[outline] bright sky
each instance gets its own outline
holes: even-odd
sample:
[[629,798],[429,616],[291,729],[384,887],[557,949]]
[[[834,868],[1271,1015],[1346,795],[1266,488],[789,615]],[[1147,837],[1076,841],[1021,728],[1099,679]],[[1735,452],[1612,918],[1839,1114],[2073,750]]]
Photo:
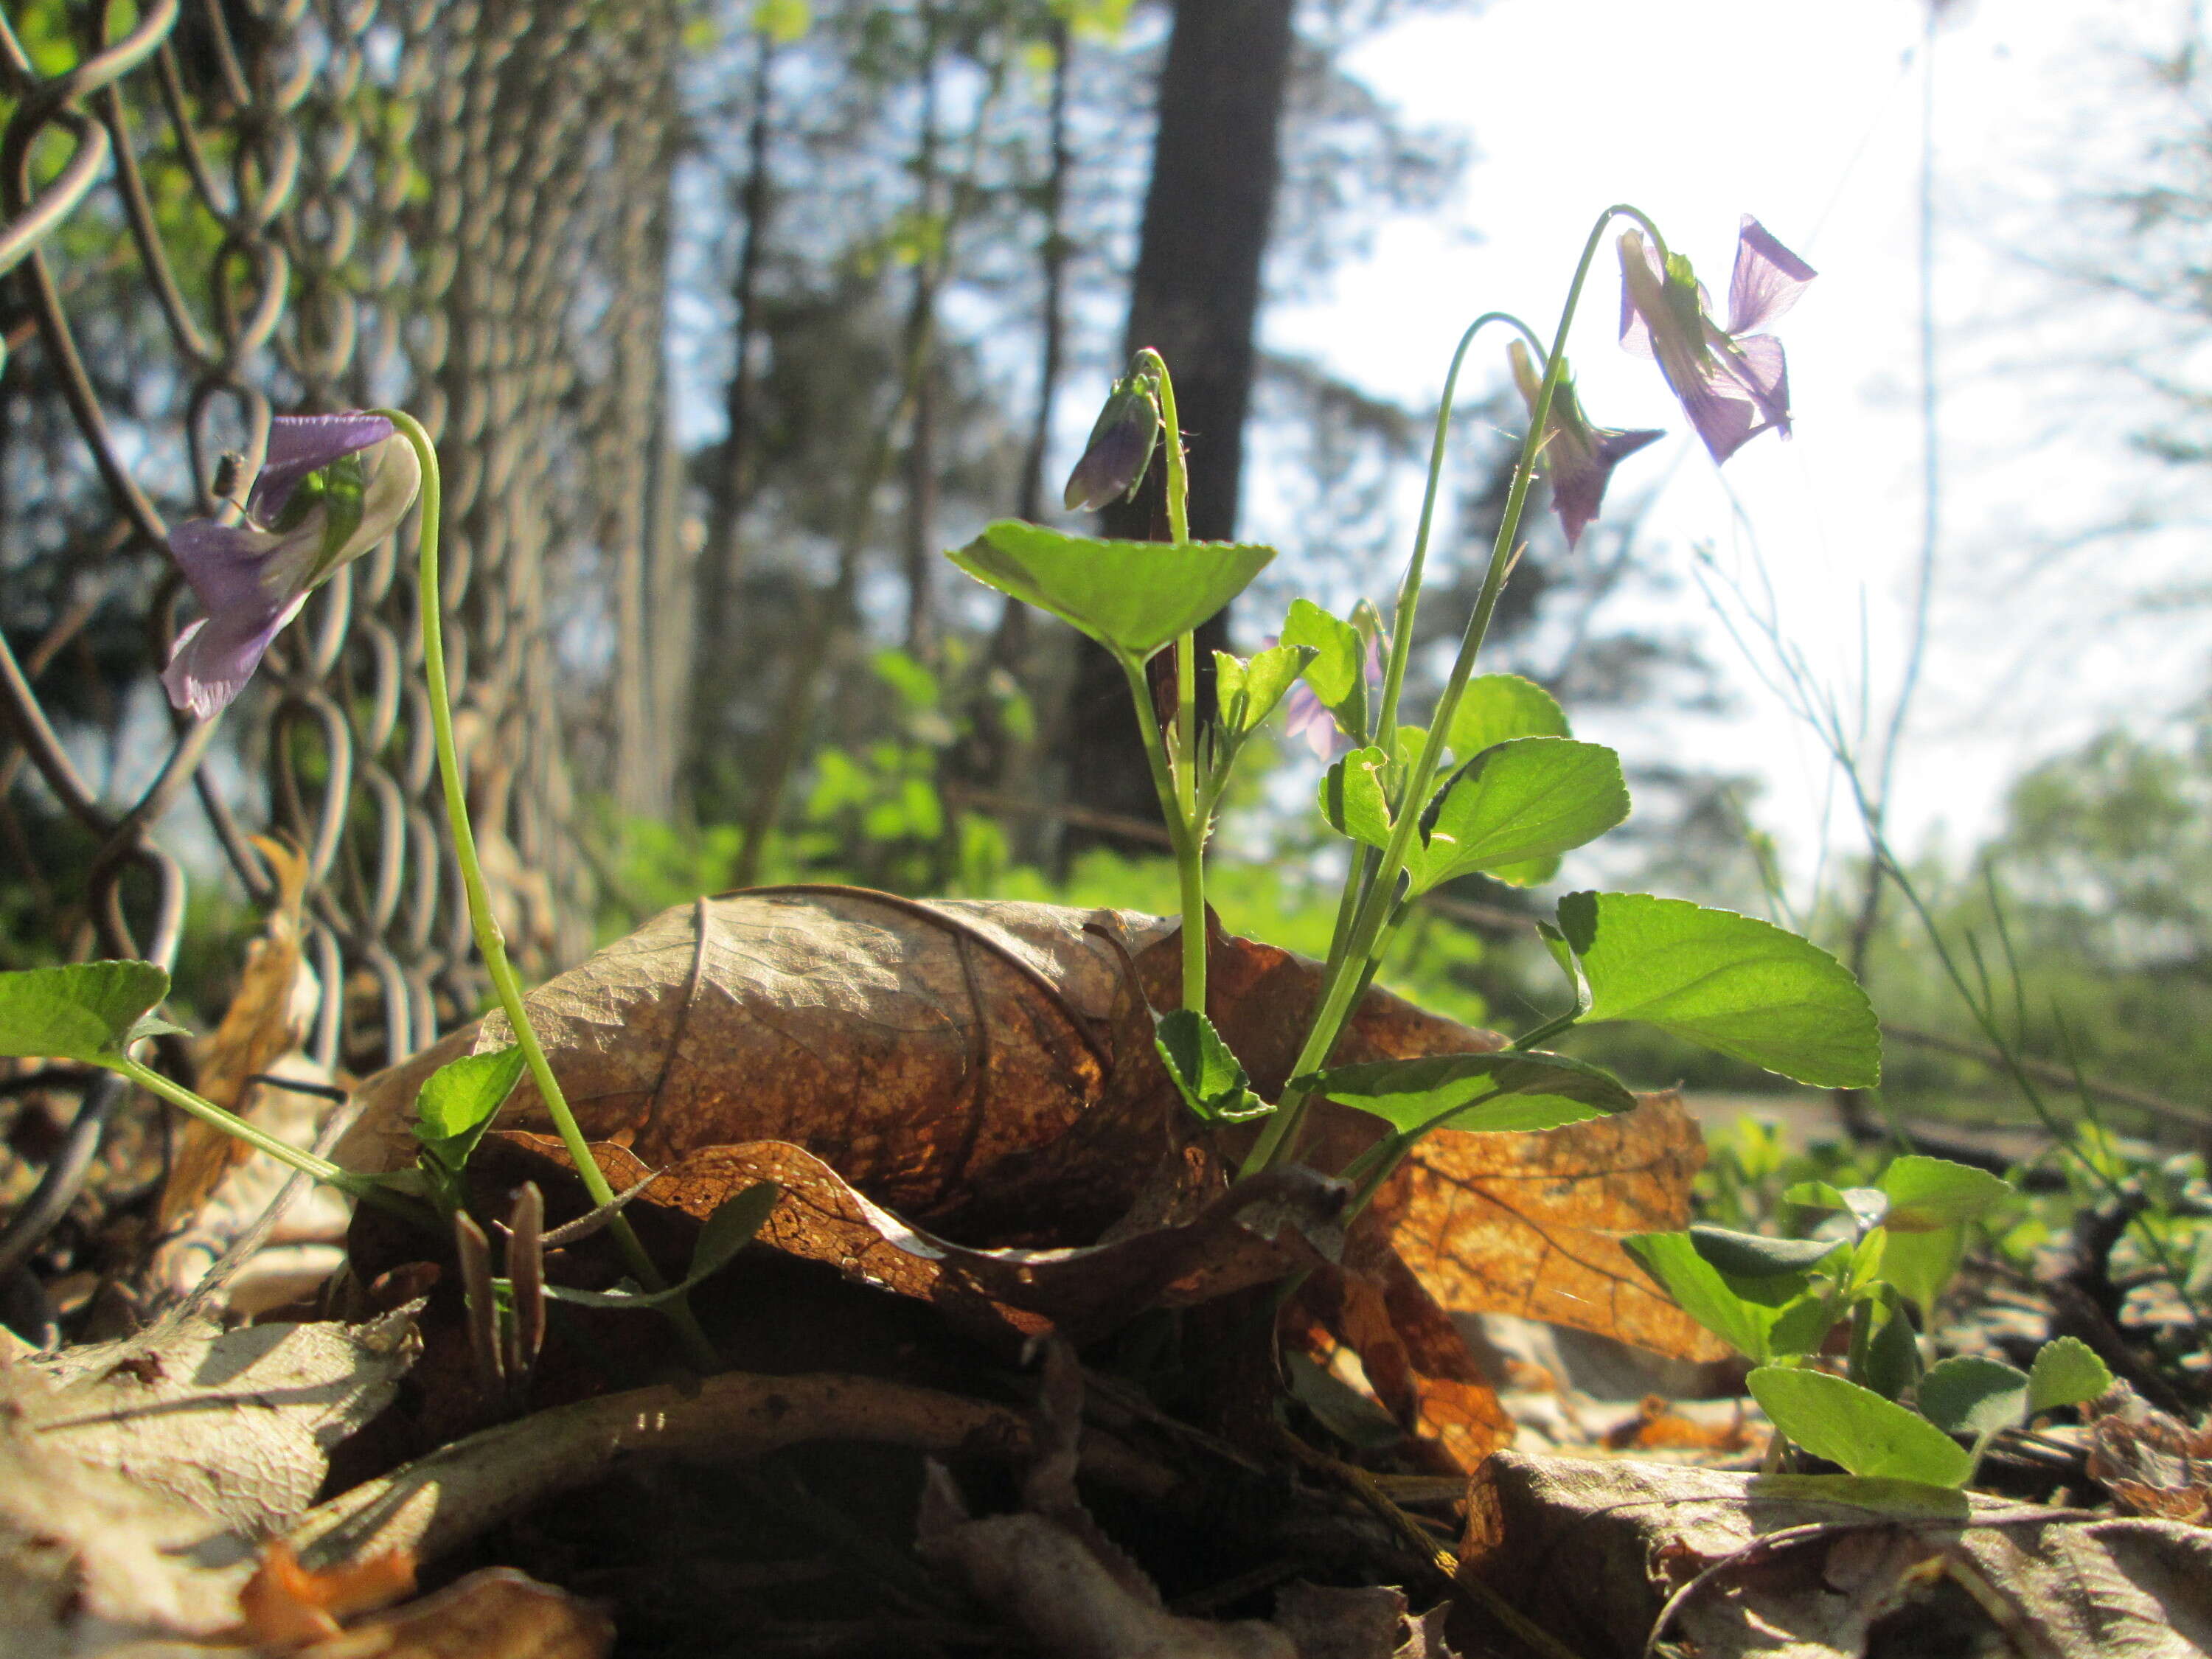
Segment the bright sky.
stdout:
[[[1417,119],[1462,125],[1479,149],[1462,201],[1432,221],[1397,222],[1316,301],[1271,313],[1271,343],[1318,355],[1376,390],[1427,404],[1464,321],[1492,305],[1519,310],[1548,334],[1583,237],[1606,203],[1626,199],[1652,216],[1723,301],[1739,216],[1750,211],[1822,273],[1776,331],[1786,343],[1798,430],[1792,443],[1761,436],[1717,474],[1650,365],[1616,349],[1617,269],[1608,252],[1586,300],[1571,352],[1586,405],[1602,423],[1677,434],[1623,466],[1613,487],[1623,496],[1666,480],[1650,524],[1688,569],[1693,545],[1710,544],[1722,568],[1755,586],[1762,557],[1784,629],[1827,689],[1852,708],[1868,684],[1878,717],[1899,675],[1921,528],[1917,252],[1925,13],[1919,0],[1496,0],[1480,15],[1416,17],[1364,49],[1356,66]],[[1906,851],[1939,833],[1956,852],[1991,825],[2007,778],[2138,704],[2167,711],[2202,684],[2208,633],[2199,616],[2178,629],[2124,609],[2097,573],[2125,569],[2131,589],[2203,562],[2175,532],[2106,542],[2032,577],[2033,553],[2154,489],[2174,498],[2191,481],[2128,458],[2125,431],[2152,411],[2095,392],[2080,362],[2114,345],[2111,321],[2031,270],[2023,254],[2064,258],[2060,201],[2132,155],[2151,101],[2112,102],[2130,71],[2122,48],[2172,39],[2177,4],[2008,0],[1959,10],[1938,38],[1934,80],[1944,531],[1927,673],[1898,782],[1895,836]],[[1762,811],[1802,872],[1814,867],[1835,787],[1820,747],[1759,683],[1692,582],[1679,604],[1740,690],[1740,716],[1668,740],[1768,781]],[[1825,838],[1850,851],[1854,826],[1836,815]]]

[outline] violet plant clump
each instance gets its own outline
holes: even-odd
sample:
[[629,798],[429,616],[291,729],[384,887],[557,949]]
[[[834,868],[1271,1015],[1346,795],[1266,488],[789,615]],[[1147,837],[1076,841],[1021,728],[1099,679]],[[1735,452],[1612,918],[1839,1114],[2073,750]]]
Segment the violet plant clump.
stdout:
[[[1710,320],[1693,275],[1644,215],[1623,205],[1606,210],[1589,234],[1549,343],[1510,313],[1485,313],[1462,337],[1445,380],[1420,517],[1407,570],[1388,617],[1364,604],[1346,618],[1299,599],[1271,646],[1248,660],[1221,653],[1218,717],[1195,731],[1188,631],[1235,596],[1273,556],[1267,547],[1190,541],[1183,511],[1188,483],[1169,366],[1147,349],[1115,385],[1066,494],[1070,507],[1094,505],[1137,488],[1156,410],[1172,534],[1166,544],[1112,542],[1004,520],[947,556],[981,582],[1056,614],[1100,642],[1123,664],[1182,880],[1182,1007],[1159,1017],[1161,1060],[1194,1113],[1231,1143],[1247,1177],[1299,1158],[1311,1103],[1324,1097],[1370,1114],[1385,1127],[1341,1174],[1363,1206],[1422,1135],[1435,1128],[1535,1131],[1632,1107],[1634,1096],[1602,1069],[1539,1047],[1579,1023],[1637,1018],[1797,1079],[1825,1086],[1870,1086],[1879,1077],[1879,1032],[1862,989],[1835,958],[1797,936],[1751,917],[1641,894],[1570,893],[1543,933],[1565,981],[1570,1005],[1500,1051],[1329,1068],[1346,1023],[1417,901],[1442,884],[1475,872],[1522,884],[1550,878],[1561,855],[1613,828],[1630,810],[1617,755],[1572,737],[1564,712],[1540,688],[1511,676],[1474,672],[1500,595],[1517,557],[1530,488],[1542,476],[1571,542],[1599,514],[1612,471],[1660,434],[1600,427],[1583,411],[1567,377],[1565,346],[1604,233],[1620,217],[1626,344],[1648,348],[1717,461],[1761,431],[1788,429],[1787,381],[1779,343],[1759,331],[1793,301],[1813,271],[1752,221],[1745,224],[1725,331]],[[1316,1007],[1291,1079],[1275,1101],[1261,1101],[1206,1012],[1204,863],[1214,811],[1251,732],[1279,704],[1291,730],[1329,764],[1318,794],[1324,821],[1348,842],[1349,868]],[[1401,708],[1458,375],[1476,335],[1495,323],[1516,334],[1507,360],[1529,418],[1484,578],[1445,685],[1423,725],[1404,720]],[[1165,726],[1155,713],[1146,661],[1175,645],[1176,713]]]

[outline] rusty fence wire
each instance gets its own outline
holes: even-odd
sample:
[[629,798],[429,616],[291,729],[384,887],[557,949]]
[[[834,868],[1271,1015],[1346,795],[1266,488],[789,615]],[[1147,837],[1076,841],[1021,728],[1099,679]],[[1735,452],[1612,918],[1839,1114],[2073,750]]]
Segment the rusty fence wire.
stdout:
[[[216,848],[258,902],[274,895],[254,835],[274,830],[307,854],[307,950],[322,992],[309,1051],[358,1073],[411,1054],[479,1005],[482,987],[442,818],[414,620],[412,526],[337,574],[282,635],[246,696],[216,724],[170,716],[155,684],[188,598],[161,548],[170,520],[212,512],[227,454],[256,465],[272,414],[401,403],[437,440],[447,482],[446,601],[459,729],[483,857],[518,956],[541,973],[588,946],[593,891],[577,836],[580,801],[603,792],[632,811],[666,804],[666,707],[681,677],[680,641],[650,638],[653,594],[671,580],[675,489],[660,361],[677,22],[672,0],[610,9],[583,0],[9,0],[0,32],[0,320],[8,355],[0,405],[0,853],[22,880],[53,882],[17,805],[64,817],[97,849],[65,912],[82,920],[62,954],[176,958],[190,873]],[[132,792],[118,796],[101,747],[140,757]]]

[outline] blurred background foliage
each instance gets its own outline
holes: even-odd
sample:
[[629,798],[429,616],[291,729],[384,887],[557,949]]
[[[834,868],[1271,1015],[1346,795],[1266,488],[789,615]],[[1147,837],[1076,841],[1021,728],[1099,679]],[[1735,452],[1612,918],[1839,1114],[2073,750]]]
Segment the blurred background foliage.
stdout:
[[[544,609],[561,668],[549,708],[572,766],[592,933],[602,941],[697,893],[784,880],[1171,910],[1175,887],[1120,711],[1085,696],[1086,654],[1072,635],[966,582],[938,556],[995,516],[1058,518],[1058,485],[1108,380],[1134,344],[1161,346],[1185,388],[1202,535],[1263,520],[1284,556],[1215,632],[1245,650],[1273,632],[1290,597],[1387,599],[1411,530],[1403,507],[1431,417],[1261,344],[1266,306],[1310,292],[1391,216],[1432,211],[1459,187],[1465,141],[1412,124],[1358,73],[1358,48],[1409,12],[1457,0],[684,0],[653,33],[623,7],[593,13],[585,27],[647,55],[640,73],[673,100],[658,147],[627,176],[651,215],[621,269],[650,296],[665,358],[647,400],[654,477],[592,478],[603,498],[650,495],[651,543],[641,564],[586,529],[558,550]],[[1978,941],[2021,1053],[2106,1085],[2115,1121],[2166,1124],[2144,1099],[2200,1100],[2212,990],[2212,706],[2191,702],[2159,727],[2116,731],[2017,780],[1999,834],[1910,867],[1937,931],[1970,963]],[[1500,617],[1491,666],[1528,674],[1626,750],[1638,816],[1574,877],[1788,915],[1763,838],[1754,781],[1685,763],[1668,721],[1726,710],[1723,678],[1689,636],[1644,621],[1688,574],[1689,550],[1657,541],[1626,490],[1576,550],[1539,528]],[[0,306],[0,625],[102,795],[122,800],[161,729],[143,598],[168,579],[158,551],[120,535],[14,291]],[[91,207],[69,221],[55,257],[92,380],[150,492],[174,504],[191,495],[157,317],[114,216]],[[1887,1107],[1905,1119],[2017,1115],[2010,1089],[1909,906],[1888,904],[1864,945],[1869,980],[1893,1030]],[[1313,757],[1292,744],[1250,775],[1224,821],[1212,896],[1231,929],[1320,954],[1333,916],[1338,854],[1312,823]],[[1423,915],[1387,982],[1441,1012],[1521,1030],[1564,994],[1525,923],[1550,900],[1475,878]],[[2134,188],[2101,199],[2131,224],[2132,269],[2083,274],[2139,293],[2200,329],[2212,305],[2199,247],[2212,197],[2212,135],[2197,57],[2157,66],[2172,117]],[[11,749],[0,770],[0,962],[10,967],[82,954],[89,936],[75,898],[92,847]],[[1501,502],[1514,406],[1474,395],[1456,429],[1452,511],[1421,615],[1413,706],[1431,695],[1475,589]],[[255,915],[234,889],[198,881],[179,983],[203,1020],[220,1012]],[[1575,1041],[1641,1084],[1756,1093],[1774,1081],[1705,1054],[1597,1030]],[[2202,468],[2207,390],[2161,374],[2143,445],[2181,468]],[[173,163],[146,175],[165,238],[205,252],[216,234]],[[35,61],[66,64],[77,8],[22,0],[9,16]],[[621,348],[591,325],[604,293],[578,295],[581,372],[610,374]],[[1861,913],[1849,879],[1834,903],[1797,920],[1842,951]],[[244,725],[217,774],[250,794],[260,733]],[[419,248],[437,234],[419,169],[400,190]],[[373,75],[344,95],[366,129],[393,125]],[[185,85],[216,74],[186,15],[176,40]],[[187,860],[217,866],[188,808],[172,834]],[[391,167],[413,168],[406,134],[391,131]],[[1109,523],[1145,534],[1145,499]]]

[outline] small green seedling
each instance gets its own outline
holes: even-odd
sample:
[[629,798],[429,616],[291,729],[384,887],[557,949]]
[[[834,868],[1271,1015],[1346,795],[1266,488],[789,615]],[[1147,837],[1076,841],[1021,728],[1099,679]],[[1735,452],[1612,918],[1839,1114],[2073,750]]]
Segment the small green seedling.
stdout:
[[[2013,1188],[1984,1170],[1913,1154],[1894,1159],[1874,1187],[1839,1188],[1821,1182],[1791,1188],[1790,1202],[1836,1213],[1841,1227],[1833,1236],[1796,1241],[1700,1225],[1683,1232],[1634,1236],[1623,1242],[1632,1255],[1689,1315],[1754,1362],[1748,1386],[1783,1437],[1856,1475],[1960,1487],[1970,1481],[1991,1438],[2045,1412],[2097,1398],[2112,1382],[2102,1362],[2078,1340],[2063,1337],[2044,1346],[2031,1373],[1981,1357],[1957,1357],[1923,1369],[1909,1304],[1926,1320],[1963,1255],[1966,1229],[2013,1197]],[[1850,1322],[1845,1377],[1812,1368],[1838,1323]]]

